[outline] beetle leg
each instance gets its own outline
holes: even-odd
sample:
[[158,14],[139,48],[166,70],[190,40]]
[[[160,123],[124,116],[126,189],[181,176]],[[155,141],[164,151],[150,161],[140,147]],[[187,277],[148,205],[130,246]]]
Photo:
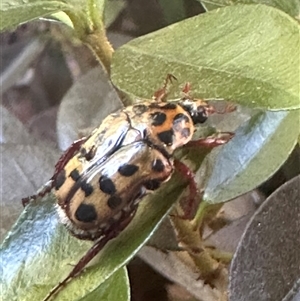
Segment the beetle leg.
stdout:
[[[64,168],[67,163],[75,154],[80,148],[80,146],[88,139],[85,137],[78,140],[74,141],[70,147],[65,151],[58,161],[55,166],[55,170],[54,174],[51,178],[44,186],[41,191],[40,191],[34,195],[24,198],[22,198],[22,203],[23,207],[27,206],[31,200],[36,200],[37,198],[45,196],[46,194],[50,192],[53,187],[56,177],[60,171]],[[88,156],[92,155],[88,151],[87,156]]]
[[[182,93],[183,95],[181,99],[184,100],[188,99],[197,101],[191,96],[191,86],[190,82],[186,82],[182,90]],[[202,102],[206,104],[204,101]],[[196,100],[199,101],[199,99]]]
[[24,198],[23,197],[21,201],[24,208],[25,207],[30,203],[30,201],[35,201],[38,197],[42,197],[49,193],[53,187],[53,181],[52,179],[47,182],[47,183],[43,185],[42,189],[34,195]]
[[[214,113],[219,114],[224,114],[233,112],[237,110],[237,105],[231,102],[229,102],[227,101],[225,106],[224,108],[220,110],[220,109],[214,111]],[[207,98],[203,100],[206,102],[219,101],[225,102],[224,101],[226,100],[222,98]]]
[[114,238],[122,231],[126,228],[133,218],[136,212],[138,205],[132,207],[130,212],[125,215],[122,221],[121,221],[112,228],[108,229],[107,233],[104,233],[85,254],[73,268],[66,278],[52,289],[43,301],[48,301],[55,295],[73,278],[79,275],[90,261],[97,255],[110,240]]
[[[180,161],[175,159],[174,162],[175,169],[181,174],[182,174],[184,178],[188,179],[189,183],[189,194],[187,202],[187,208],[184,208],[184,216],[181,218],[188,219],[193,218],[192,214],[197,208],[200,203],[196,200],[199,199],[199,191],[197,187],[197,182],[196,184],[194,177],[194,173],[190,169],[190,168]],[[234,134],[230,132],[222,132],[212,136],[197,140],[188,142],[185,146],[190,147],[206,147],[213,148],[217,146],[222,145],[228,142],[232,138]]]
[[178,160],[175,159],[174,162],[175,169],[186,179],[188,180],[189,185],[189,193],[185,208],[183,208],[184,211],[184,215],[180,218],[186,219],[190,219],[192,218],[196,208],[198,207],[199,203],[197,200],[199,195],[199,191],[197,187],[197,183],[195,181],[194,174],[192,170],[186,165],[182,162]]
[[193,140],[188,142],[185,146],[190,147],[197,147],[201,146],[202,147],[206,147],[213,148],[217,146],[222,145],[226,143],[230,140],[231,140],[234,135],[234,133],[230,132],[221,132],[214,135],[204,138],[197,140]]
[[224,111],[216,111],[217,114],[222,114],[229,113],[233,112],[237,110],[237,106],[233,103],[229,102],[230,103],[227,103],[224,109],[222,110]]
[[189,94],[191,90],[191,85],[188,81],[186,84],[185,82],[184,89],[183,87],[182,91],[185,95],[189,96]]
[[177,79],[174,75],[170,74],[167,74],[166,79],[165,79],[163,87],[154,92],[153,99],[154,100],[156,100],[158,102],[165,102],[168,94],[167,89],[169,84],[172,84],[172,80],[177,80]]

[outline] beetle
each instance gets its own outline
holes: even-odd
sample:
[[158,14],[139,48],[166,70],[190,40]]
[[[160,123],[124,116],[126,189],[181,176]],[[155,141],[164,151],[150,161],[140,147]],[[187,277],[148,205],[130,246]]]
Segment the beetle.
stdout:
[[61,221],[66,225],[73,235],[81,239],[95,240],[105,235],[114,229],[126,219],[133,216],[140,200],[148,191],[152,191],[158,188],[159,184],[169,179],[173,171],[173,160],[163,155],[160,151],[144,141],[137,141],[120,148],[103,163],[80,175],[76,172],[76,177],[71,175],[72,180],[76,181],[67,192],[62,193],[59,188],[55,193],[58,200],[58,208]]
[[[173,154],[176,149],[190,143],[197,124],[205,122],[209,116],[215,112],[214,108],[201,99],[192,99],[189,94],[189,85],[184,86],[184,97],[166,102],[166,88],[168,83],[174,76],[168,75],[164,85],[161,89],[155,92],[153,100],[143,101],[120,110],[106,117],[103,121],[88,137],[74,142],[68,150],[61,157],[55,167],[55,172],[51,180],[51,184],[47,189],[53,189],[57,200],[57,210],[61,221],[76,238],[94,241],[94,245],[81,259],[66,278],[54,288],[44,300],[48,300],[55,294],[72,278],[79,274],[88,263],[103,247],[109,240],[117,236],[130,222],[134,216],[139,203],[146,194],[159,188],[160,184],[169,180],[175,168],[190,180],[190,194],[195,195],[197,191],[192,172],[181,162],[174,160]],[[232,137],[232,133],[223,133],[223,135],[205,138],[192,143],[199,145],[217,146],[227,142]],[[40,195],[46,194],[44,190]]]

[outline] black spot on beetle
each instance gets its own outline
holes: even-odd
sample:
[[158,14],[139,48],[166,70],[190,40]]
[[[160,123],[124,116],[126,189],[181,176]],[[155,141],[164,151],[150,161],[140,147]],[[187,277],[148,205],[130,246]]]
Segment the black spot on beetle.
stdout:
[[159,180],[151,180],[147,181],[144,185],[146,188],[146,189],[151,190],[155,190],[159,188],[161,183]]
[[99,186],[101,191],[107,194],[111,195],[115,193],[116,191],[115,185],[114,185],[113,181],[109,178],[105,176],[101,176],[99,180]]
[[152,125],[155,126],[159,126],[161,125],[166,121],[167,117],[165,113],[159,112],[155,112],[151,114],[152,120]]
[[92,194],[94,190],[92,185],[84,181],[83,180],[80,184],[81,189],[85,192],[85,196],[87,197]]
[[75,168],[74,171],[73,169],[69,176],[76,182],[80,177],[79,171]]
[[108,208],[115,209],[120,205],[121,205],[122,201],[123,200],[119,197],[115,195],[113,196],[112,196],[108,199],[107,204],[110,207]]
[[163,160],[157,159],[153,161],[152,164],[152,170],[156,172],[163,172],[165,167],[162,161]]
[[65,170],[61,170],[56,176],[54,182],[54,184],[55,190],[59,190],[64,183],[66,179],[66,174]]
[[166,105],[162,106],[161,105],[161,109],[169,110],[173,110],[177,108],[177,105],[174,103],[167,103]]
[[83,147],[81,147],[80,150],[80,157],[85,157],[87,153],[86,149]]
[[133,109],[133,112],[137,115],[141,115],[147,111],[148,109],[149,108],[145,105],[141,104],[136,104],[138,105],[134,105],[132,109]]
[[94,158],[95,155],[97,151],[97,148],[94,144],[90,149],[85,155],[86,160],[89,161]]
[[149,109],[161,109],[161,108],[157,102],[152,102],[154,103],[151,103],[148,105]]
[[135,165],[131,164],[123,164],[123,165],[119,167],[118,171],[122,176],[129,177],[131,176],[138,171],[139,167]]
[[91,204],[87,204],[81,203],[79,207],[77,209],[75,213],[75,216],[78,221],[85,222],[87,223],[95,221],[97,218],[97,213],[94,206]]
[[183,124],[188,122],[191,120],[184,114],[180,113],[176,115],[173,120],[173,127],[174,131],[178,131],[176,132],[182,131]]
[[107,131],[107,128],[105,128],[105,129],[101,131],[98,135],[95,140],[95,144],[99,144],[102,143],[104,137]]
[[190,135],[191,133],[189,128],[183,128],[181,131],[181,135],[183,138],[187,138],[191,136]]
[[173,119],[173,124],[178,122],[185,121],[186,123],[190,121],[190,119],[186,115],[182,113],[178,113]]
[[164,131],[158,134],[158,138],[165,144],[168,145],[172,145],[173,141],[173,137],[174,133],[173,129],[165,131]]

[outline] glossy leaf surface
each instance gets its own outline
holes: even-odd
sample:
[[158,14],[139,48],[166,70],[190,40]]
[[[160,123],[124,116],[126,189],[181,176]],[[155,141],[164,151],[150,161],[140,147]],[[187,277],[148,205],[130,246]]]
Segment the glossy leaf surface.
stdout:
[[299,31],[299,24],[285,13],[271,7],[260,5],[240,5],[215,10],[183,21],[142,37],[133,40],[117,50],[114,55],[111,76],[115,85],[127,94],[148,98],[157,88],[158,78],[162,82],[168,73],[175,75],[181,83],[190,81],[194,95],[206,98],[221,97],[250,107],[261,107],[273,110],[299,108],[299,50],[300,46]]
[[284,1],[278,0],[197,0],[200,2],[204,5],[207,10],[210,10],[227,6],[242,4],[263,4],[277,8],[287,13],[293,17],[297,18],[298,17],[299,19],[300,7],[300,2],[297,0]]
[[299,131],[299,111],[283,112],[258,112],[246,123],[237,130],[233,139],[226,145],[222,147],[211,170],[205,190],[204,199],[209,202],[216,203],[231,199],[249,191],[255,188],[268,179],[286,160],[296,144]]

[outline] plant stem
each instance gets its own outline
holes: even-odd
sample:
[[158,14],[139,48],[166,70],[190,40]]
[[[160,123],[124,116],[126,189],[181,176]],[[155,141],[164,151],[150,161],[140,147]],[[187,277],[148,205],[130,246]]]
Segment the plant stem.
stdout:
[[206,248],[207,252],[211,255],[210,256],[216,260],[223,262],[221,263],[229,264],[231,262],[233,255],[233,253],[222,251],[216,249],[212,249]]
[[85,12],[81,11],[75,13],[72,10],[64,12],[68,15],[72,22],[78,38],[85,44],[90,48],[109,76],[110,74],[112,55],[114,50],[107,38],[106,33],[101,14],[104,12],[98,11],[98,7],[93,0],[89,0],[87,4],[87,8]]
[[194,229],[199,231],[202,227],[204,222],[209,222],[214,219],[217,214],[223,205],[222,203],[218,204],[212,204],[202,201],[199,206],[195,216],[191,223],[194,227]]
[[112,55],[114,51],[112,46],[108,40],[104,29],[100,31],[95,31],[91,33],[88,34],[82,38],[83,43],[84,43],[92,50],[96,57],[102,65],[109,76],[110,74]]
[[210,205],[206,202],[204,202],[202,201],[199,206],[195,216],[193,220],[191,222],[192,225],[195,230],[199,230],[200,229],[203,222],[204,217],[206,213],[207,207]]

